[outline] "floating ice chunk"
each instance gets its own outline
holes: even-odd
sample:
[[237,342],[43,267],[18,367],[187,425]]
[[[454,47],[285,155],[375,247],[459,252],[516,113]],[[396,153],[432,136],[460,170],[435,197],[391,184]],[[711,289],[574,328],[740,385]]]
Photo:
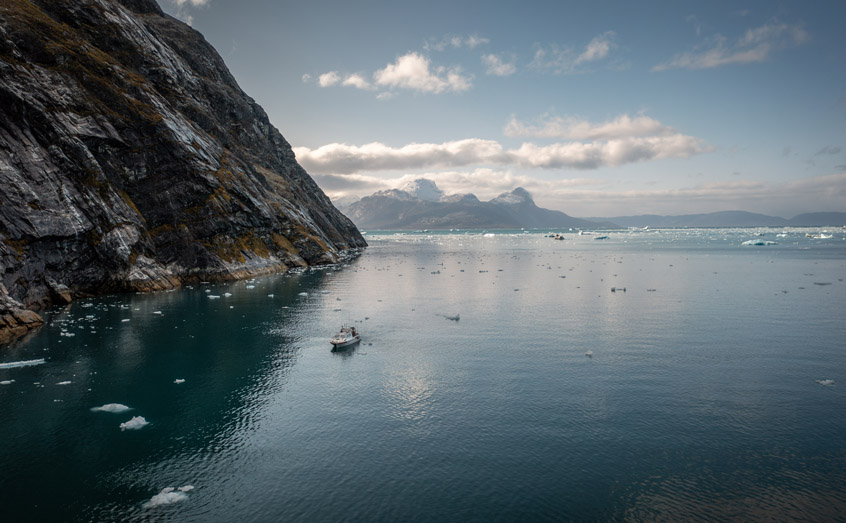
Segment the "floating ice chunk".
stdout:
[[195,487],[191,485],[187,485],[180,487],[176,490],[178,490],[182,492],[191,492],[189,491],[194,490]]
[[207,298],[212,299],[218,299],[221,297],[218,295],[211,295],[211,294],[207,296],[209,297]]
[[585,352],[585,356],[592,358],[593,354],[593,351],[591,350],[589,350]]
[[72,381],[61,381],[63,382],[58,382],[57,385],[68,385],[72,383]]
[[38,365],[45,363],[45,359],[41,358],[43,359],[25,360],[14,362],[4,363],[0,363],[0,369],[6,369],[11,368],[31,366]]
[[271,294],[266,295],[271,298],[275,297],[273,296],[275,295],[271,293]]
[[331,292],[330,291],[326,290],[321,290],[321,294],[327,295]]
[[[172,487],[168,487],[163,489],[149,500],[143,504],[143,508],[147,509],[156,507],[161,505],[165,505],[181,501],[188,499],[187,492],[194,488],[190,486],[185,487],[180,487],[178,490]],[[187,490],[182,490],[187,487],[191,487]]]
[[130,319],[126,318],[127,319],[122,319],[121,322],[130,322]]
[[835,384],[835,380],[831,379],[825,379],[821,380],[814,380],[821,385],[826,386],[832,386]]
[[176,384],[180,384],[185,382],[185,379],[182,379],[178,378],[174,380],[175,385]]
[[149,424],[143,416],[135,416],[128,421],[120,424],[121,431],[128,430],[136,430],[140,429]]
[[231,297],[232,295],[232,293],[227,292],[222,296],[227,297]]
[[746,246],[764,246],[777,245],[778,243],[773,241],[756,239],[744,241],[741,245]]
[[297,295],[301,296],[308,296],[308,293],[306,292],[302,292]]
[[253,285],[248,285],[247,284],[246,289],[253,289],[256,287]]
[[162,311],[154,311],[153,314],[158,315],[162,315]]
[[15,380],[3,380],[5,381],[0,381],[0,385],[8,385],[12,384]]
[[125,405],[121,404],[114,403],[110,403],[98,407],[94,407],[90,409],[93,412],[98,412],[119,413],[131,410],[131,408]]

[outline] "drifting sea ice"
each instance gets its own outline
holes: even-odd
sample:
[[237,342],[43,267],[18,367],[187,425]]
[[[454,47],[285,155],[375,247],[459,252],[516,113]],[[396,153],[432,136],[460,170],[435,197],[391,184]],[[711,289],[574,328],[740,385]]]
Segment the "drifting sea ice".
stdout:
[[72,383],[72,381],[61,381],[63,382],[58,382],[57,385],[68,385]]
[[45,363],[45,359],[41,359],[27,360],[5,363],[0,363],[0,369],[6,369],[11,368],[31,366],[38,365]]
[[832,386],[835,384],[835,380],[831,379],[825,379],[821,380],[814,380],[821,385],[826,386]]
[[94,407],[90,409],[93,412],[98,412],[119,413],[131,410],[131,408],[125,405],[121,404],[114,403],[110,403],[98,407]]
[[186,493],[194,489],[194,487],[190,485],[177,488],[169,487],[163,489],[149,500],[143,504],[143,508],[147,509],[162,505],[164,505],[186,500],[188,497]]
[[12,384],[15,380],[3,380],[5,381],[0,381],[0,385],[8,385]]
[[756,239],[754,240],[749,240],[745,241],[740,245],[747,246],[764,246],[777,245],[778,243],[773,241]]
[[174,384],[180,384],[185,382],[185,379],[180,379],[178,378],[174,380]]
[[140,429],[149,424],[143,416],[135,416],[128,421],[120,424],[121,431],[128,430],[136,430]]
[[306,292],[302,292],[297,295],[301,296],[308,296],[308,293]]

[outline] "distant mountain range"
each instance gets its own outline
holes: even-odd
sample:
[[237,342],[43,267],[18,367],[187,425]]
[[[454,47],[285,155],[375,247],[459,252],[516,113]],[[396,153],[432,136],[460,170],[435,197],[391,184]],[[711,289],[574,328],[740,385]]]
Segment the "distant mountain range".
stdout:
[[741,211],[725,211],[713,213],[672,216],[651,215],[623,216],[603,218],[585,218],[590,221],[610,222],[622,227],[658,227],[662,228],[679,227],[738,227],[771,226],[775,227],[790,226],[817,226],[846,225],[846,213],[840,212],[822,212],[801,214],[789,219]]
[[594,228],[613,226],[609,223],[596,222],[572,217],[562,212],[541,208],[536,205],[528,191],[519,187],[510,192],[503,193],[490,201],[481,201],[473,194],[461,194],[447,195],[432,181],[425,179],[417,179],[397,189],[381,191],[353,202],[336,199],[335,205],[361,229],[442,229],[459,228],[463,229],[526,228]]

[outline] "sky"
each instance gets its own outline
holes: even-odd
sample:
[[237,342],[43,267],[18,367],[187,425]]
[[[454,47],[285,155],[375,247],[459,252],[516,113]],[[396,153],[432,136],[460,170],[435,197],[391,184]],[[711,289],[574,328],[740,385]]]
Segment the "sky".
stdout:
[[581,217],[663,214],[667,215],[743,210],[790,218],[803,212],[846,211],[846,1],[587,2],[387,1],[158,0],[166,12],[192,25],[217,49],[244,91],[258,102],[293,148],[298,160],[330,197],[365,196],[421,177],[433,180],[447,194],[472,192],[484,201],[519,186],[529,190],[538,205]]

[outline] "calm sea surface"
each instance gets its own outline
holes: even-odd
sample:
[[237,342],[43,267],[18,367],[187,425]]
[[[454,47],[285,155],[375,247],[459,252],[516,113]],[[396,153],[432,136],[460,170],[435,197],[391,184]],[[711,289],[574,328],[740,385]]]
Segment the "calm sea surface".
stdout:
[[[718,229],[609,232],[605,241],[566,232],[564,242],[545,237],[545,231],[435,234],[369,233],[370,248],[345,266],[146,295],[119,295],[78,302],[47,314],[48,325],[24,341],[0,350],[0,518],[4,521],[296,521],[841,520],[846,513],[846,231],[830,227],[831,238],[806,238],[823,229]],[[333,354],[328,341],[343,323],[357,326],[364,338],[359,347]],[[124,412],[91,411],[110,403],[128,406]],[[9,367],[9,363],[43,359],[40,365]],[[773,241],[775,245],[742,246],[746,240]]]

